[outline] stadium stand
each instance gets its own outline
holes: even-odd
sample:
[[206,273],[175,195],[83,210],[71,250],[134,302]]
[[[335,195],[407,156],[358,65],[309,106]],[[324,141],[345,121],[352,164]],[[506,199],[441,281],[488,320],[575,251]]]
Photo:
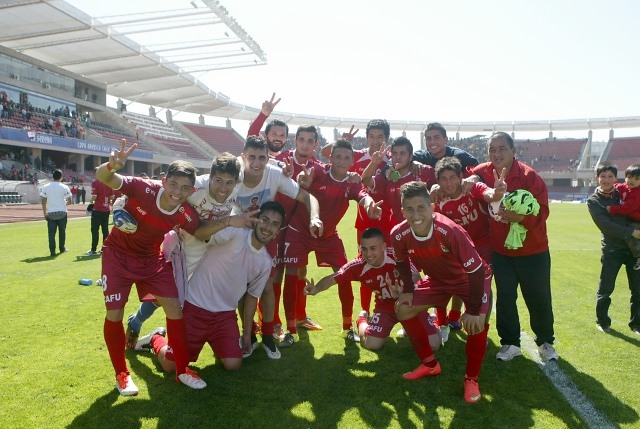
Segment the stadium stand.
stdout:
[[245,139],[238,133],[234,130],[230,128],[210,126],[194,124],[192,123],[180,122],[186,129],[190,131],[203,142],[211,147],[218,153],[229,152],[235,155],[240,155],[243,150]]
[[532,140],[516,140],[516,146],[519,158],[539,171],[570,171],[576,168],[588,139],[554,139]]
[[603,159],[615,163],[619,170],[624,171],[629,165],[640,162],[640,137],[626,137],[622,138],[613,138],[609,143],[603,155]]

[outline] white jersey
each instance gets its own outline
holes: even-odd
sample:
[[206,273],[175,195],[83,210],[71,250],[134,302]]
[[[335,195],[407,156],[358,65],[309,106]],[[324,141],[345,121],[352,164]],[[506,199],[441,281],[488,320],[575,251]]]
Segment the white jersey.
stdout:
[[186,300],[195,305],[210,312],[232,311],[238,307],[238,301],[246,292],[257,298],[261,296],[269,276],[272,264],[272,260],[265,248],[255,249],[251,243],[253,229],[243,229],[228,227],[213,235],[211,241],[214,245],[208,250],[189,281],[186,291]]
[[67,207],[66,200],[72,197],[71,191],[67,185],[57,181],[52,181],[43,187],[41,191],[40,196],[47,199],[46,208],[47,213],[58,212],[67,212]]
[[248,188],[244,184],[240,185],[236,199],[236,203],[242,212],[247,212],[259,209],[264,202],[273,201],[277,192],[279,192],[293,199],[297,197],[300,187],[294,180],[285,176],[280,168],[267,164],[264,171],[262,179],[258,185],[252,188]]

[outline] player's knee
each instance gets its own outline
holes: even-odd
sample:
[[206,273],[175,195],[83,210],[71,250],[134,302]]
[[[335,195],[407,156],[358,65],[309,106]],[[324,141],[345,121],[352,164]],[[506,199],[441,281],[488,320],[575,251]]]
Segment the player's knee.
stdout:
[[225,370],[232,371],[236,371],[240,369],[242,361],[242,359],[238,358],[224,358],[226,359],[222,359],[223,365],[225,369]]
[[365,335],[361,337],[361,342],[360,342],[362,347],[368,350],[372,350],[373,351],[381,349],[384,343],[384,340],[377,338]]

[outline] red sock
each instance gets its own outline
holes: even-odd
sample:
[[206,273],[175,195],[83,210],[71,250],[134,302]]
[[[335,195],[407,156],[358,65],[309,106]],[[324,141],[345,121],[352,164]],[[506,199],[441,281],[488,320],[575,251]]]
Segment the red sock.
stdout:
[[114,322],[105,318],[103,329],[104,338],[110,357],[112,364],[117,375],[123,372],[129,373],[126,362],[125,353],[126,339],[124,327],[122,321]]
[[343,321],[346,320],[349,320],[349,326],[345,327],[343,322],[343,329],[350,329],[353,312],[354,296],[352,287],[350,282],[338,282],[338,294],[341,305],[341,309]]
[[261,327],[262,334],[263,336],[268,335],[273,335],[274,329],[274,322],[264,322],[263,320],[262,329]]
[[[151,345],[153,349],[155,354],[158,355],[160,351],[164,346],[168,345],[168,341],[161,335],[157,334],[152,337],[151,341]],[[171,360],[173,360],[173,355],[171,352],[172,358]]]
[[369,313],[372,297],[372,293],[371,289],[365,286],[361,285],[360,288],[360,297],[361,309],[367,311],[367,313]]
[[282,325],[282,322],[279,315],[280,302],[282,290],[282,284],[280,283],[276,283],[274,282],[273,284],[275,303],[274,319],[273,320],[274,324],[277,324]]
[[436,307],[436,324],[439,326],[445,326],[449,323],[447,321],[446,308],[438,307]]
[[[432,349],[430,345],[427,333],[424,327],[417,316],[400,322],[405,330],[415,351],[422,362],[428,364],[435,360]],[[433,366],[435,366],[434,362]]]
[[448,320],[451,321],[455,322],[459,321],[461,315],[461,311],[459,310],[451,309],[449,312],[448,316]]
[[481,333],[467,336],[466,347],[467,362],[466,367],[466,378],[477,379],[486,353],[487,343],[487,337],[489,326],[489,324],[485,324],[485,328]]
[[297,293],[296,284],[298,279],[298,275],[285,274],[283,293],[282,292],[284,311],[285,309],[285,317],[287,321],[287,328],[292,334],[297,332],[295,321],[296,317],[296,309]]
[[306,300],[307,296],[304,293],[304,287],[306,286],[306,282],[304,278],[298,278],[296,285],[297,292],[296,311],[296,321],[303,321],[307,318],[306,309]]
[[189,362],[189,358],[186,337],[186,331],[184,321],[182,318],[178,319],[172,319],[166,318],[168,339],[168,342],[172,350],[175,357],[177,375],[185,373]]

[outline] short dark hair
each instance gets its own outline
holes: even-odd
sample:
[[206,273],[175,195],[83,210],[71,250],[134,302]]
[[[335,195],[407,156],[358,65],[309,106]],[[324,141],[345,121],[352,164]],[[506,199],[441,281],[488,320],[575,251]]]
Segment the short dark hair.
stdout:
[[268,134],[270,130],[273,126],[281,126],[285,128],[285,132],[288,137],[289,130],[288,125],[283,121],[278,119],[274,119],[268,123],[265,129],[265,134]]
[[167,171],[166,176],[167,179],[174,176],[177,177],[186,177],[190,180],[192,185],[194,185],[196,180],[197,170],[195,166],[191,163],[187,161],[181,160],[177,160],[170,164]]
[[353,148],[350,142],[342,138],[337,140],[331,145],[331,154],[333,154],[334,150],[339,148],[351,150],[349,151],[353,152]]
[[487,145],[489,145],[492,140],[497,140],[502,139],[508,144],[511,149],[514,149],[515,146],[513,138],[508,133],[499,131],[501,132],[496,132],[491,135],[487,141]]
[[626,168],[625,173],[625,177],[640,177],[640,164],[633,164]]
[[607,171],[613,173],[617,178],[618,170],[617,166],[613,163],[609,161],[604,161],[597,165],[596,170],[596,176],[598,176],[604,172]]
[[457,157],[444,157],[437,161],[435,167],[436,173],[436,177],[439,178],[441,173],[447,170],[454,171],[457,176],[462,176],[462,165]]
[[394,140],[391,146],[391,150],[395,147],[402,146],[406,146],[410,155],[414,154],[413,153],[413,146],[411,142],[407,137],[402,136],[395,139]]
[[366,128],[366,136],[370,135],[369,134],[370,130],[375,129],[381,130],[384,134],[386,139],[389,139],[390,135],[390,126],[387,120],[381,119],[374,119],[369,121]]
[[247,137],[243,150],[246,152],[249,148],[261,150],[267,152],[268,149],[267,146],[265,139],[260,136],[254,136],[256,135]]
[[403,184],[400,189],[401,193],[401,198],[404,202],[404,199],[416,197],[423,197],[427,200],[427,204],[431,202],[429,192],[427,188],[426,183],[422,182],[413,181]]
[[447,134],[446,130],[443,126],[443,125],[437,122],[432,122],[434,123],[429,123],[427,126],[426,131],[436,130],[441,134],[443,138],[447,139]]
[[213,158],[210,174],[211,177],[217,174],[228,174],[232,176],[237,180],[239,176],[241,169],[241,165],[239,159],[234,155],[228,152],[224,152]]
[[267,201],[261,205],[260,210],[258,214],[258,218],[265,211],[272,211],[277,213],[281,215],[282,219],[283,224],[284,223],[286,215],[285,209],[284,208],[279,202],[275,201]]
[[59,169],[55,169],[53,172],[52,176],[55,181],[61,180],[62,176],[62,171]]
[[377,228],[366,228],[362,234],[361,239],[366,239],[379,237],[383,239],[384,241],[384,236],[381,230]]
[[300,125],[297,130],[295,136],[297,140],[297,138],[301,132],[309,132],[314,133],[316,142],[318,139],[318,132],[317,128],[313,125]]

